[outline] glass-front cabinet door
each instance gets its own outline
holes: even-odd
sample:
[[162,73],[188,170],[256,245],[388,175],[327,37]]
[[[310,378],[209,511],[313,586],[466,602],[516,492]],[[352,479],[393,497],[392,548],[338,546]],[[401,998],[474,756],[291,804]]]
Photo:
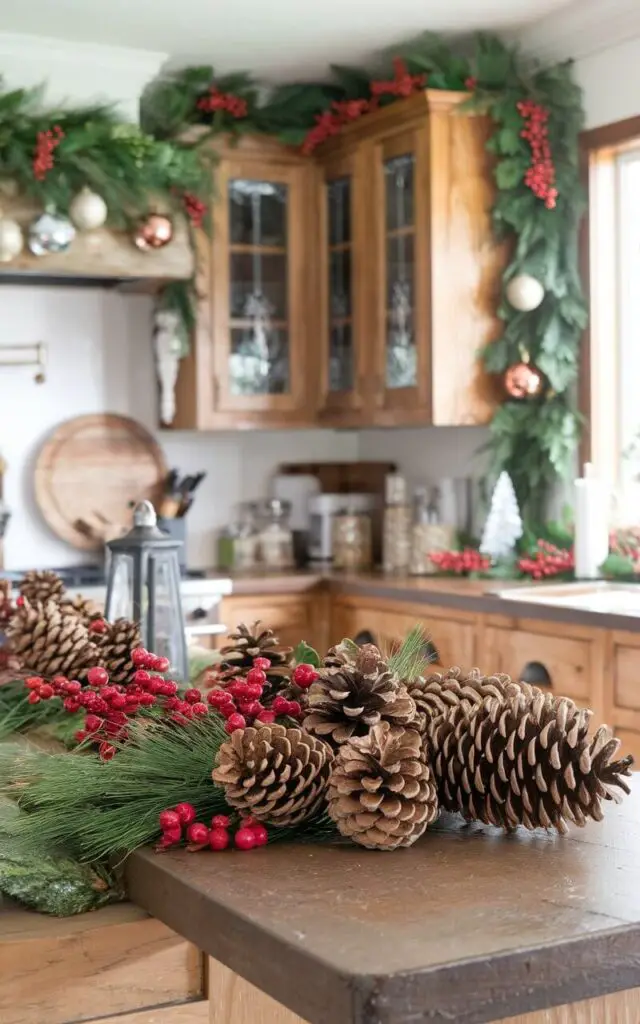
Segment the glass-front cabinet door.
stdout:
[[378,275],[377,286],[377,372],[374,391],[374,404],[379,411],[395,410],[394,423],[398,422],[397,413],[424,410],[429,397],[428,331],[429,277],[428,252],[428,181],[422,132],[416,130],[394,136],[375,144],[375,226]]
[[365,377],[361,347],[363,321],[360,294],[357,286],[363,275],[363,220],[365,199],[358,169],[358,154],[335,158],[323,166],[319,215],[320,228],[321,278],[320,300],[321,306],[321,413],[339,420],[340,413],[357,412],[363,406]]
[[236,410],[289,413],[305,406],[304,356],[306,341],[304,330],[306,277],[304,263],[305,171],[302,166],[239,159],[222,160],[216,180],[220,195],[215,210],[212,263],[214,398],[215,411]]

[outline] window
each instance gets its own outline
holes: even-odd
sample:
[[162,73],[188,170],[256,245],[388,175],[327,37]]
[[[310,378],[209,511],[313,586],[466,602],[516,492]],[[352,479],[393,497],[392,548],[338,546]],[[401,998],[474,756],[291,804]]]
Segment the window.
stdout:
[[640,127],[637,136],[616,145],[606,145],[589,150],[590,377],[589,388],[591,457],[599,474],[614,486],[620,521],[637,523],[640,519]]

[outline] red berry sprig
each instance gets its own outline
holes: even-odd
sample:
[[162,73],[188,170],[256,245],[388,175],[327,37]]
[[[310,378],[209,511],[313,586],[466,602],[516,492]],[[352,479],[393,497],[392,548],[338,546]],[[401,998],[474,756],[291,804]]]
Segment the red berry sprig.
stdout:
[[435,551],[430,553],[430,559],[439,572],[455,575],[467,575],[473,572],[486,572],[490,567],[490,559],[474,549],[465,549],[461,551]]
[[265,724],[272,724],[278,715],[287,715],[294,718],[301,718],[303,709],[298,701],[291,701],[279,695],[275,697],[270,708],[265,707],[261,700],[267,680],[266,671],[270,666],[270,662],[267,658],[259,657],[254,659],[253,666],[244,678],[238,677],[223,686],[210,690],[207,696],[208,703],[225,719],[225,730],[230,734],[235,731],[256,723]]
[[39,181],[43,181],[54,165],[54,151],[64,138],[65,134],[59,125],[54,125],[52,129],[38,132],[35,151],[32,163],[34,177]]
[[233,836],[231,834],[231,819],[226,815],[219,814],[212,817],[210,828],[202,822],[196,820],[197,814],[195,807],[188,803],[180,803],[174,807],[162,811],[158,817],[162,835],[156,849],[162,851],[178,845],[185,840],[188,852],[195,852],[208,848],[215,852],[220,852],[228,848],[232,842],[237,849],[245,851],[266,845],[268,841],[268,831],[261,823],[250,817],[242,818]]
[[186,192],[183,196],[183,201],[185,210],[194,228],[200,228],[207,212],[207,204],[203,202],[193,193]]
[[293,672],[293,680],[296,685],[302,689],[307,689],[319,678],[319,674],[313,665],[306,663],[299,663],[295,668]]
[[370,86],[372,96],[390,95],[401,98],[405,98],[425,88],[427,78],[426,74],[411,75],[404,60],[398,57],[393,60],[394,76],[393,80],[380,80],[372,81]]
[[548,124],[549,110],[531,100],[519,101],[516,107],[526,124],[519,134],[529,143],[531,151],[531,163],[525,174],[524,181],[536,197],[543,200],[547,209],[555,209],[558,191],[555,187],[556,176],[548,136]]
[[208,113],[214,113],[218,111],[228,112],[233,118],[240,119],[246,117],[248,112],[247,101],[243,98],[230,93],[224,93],[214,86],[212,86],[206,95],[202,96],[197,103],[197,108],[203,112]]
[[532,557],[528,556],[520,559],[517,566],[521,572],[535,580],[553,577],[565,573],[571,573],[575,567],[573,550],[559,548],[551,543],[543,540],[538,540],[536,552]]

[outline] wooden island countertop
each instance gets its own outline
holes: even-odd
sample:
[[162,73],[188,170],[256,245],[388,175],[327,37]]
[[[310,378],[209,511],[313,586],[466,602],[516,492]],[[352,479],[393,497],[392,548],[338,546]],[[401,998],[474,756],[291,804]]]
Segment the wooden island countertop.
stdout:
[[[211,1019],[216,1024],[303,1024],[478,1024],[508,1019],[514,1024],[636,1024],[640,1019],[640,774],[632,779],[632,795],[619,806],[607,805],[604,821],[573,830],[566,839],[543,832],[504,834],[485,826],[468,826],[452,816],[442,820],[409,850],[378,854],[349,846],[278,844],[246,854],[136,853],[128,863],[128,890],[136,903],[212,956]],[[559,1010],[536,1013],[550,1006]]]

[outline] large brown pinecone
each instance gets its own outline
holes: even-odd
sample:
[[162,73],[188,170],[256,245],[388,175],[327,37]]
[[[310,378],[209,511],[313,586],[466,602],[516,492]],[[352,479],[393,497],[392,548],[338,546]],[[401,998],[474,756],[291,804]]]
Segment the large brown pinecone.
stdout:
[[111,683],[124,685],[130,682],[136,669],[131,657],[132,650],[141,645],[141,637],[139,624],[126,618],[120,618],[111,623],[106,623],[106,628],[104,632],[99,632],[95,634],[101,665],[108,671]]
[[525,683],[517,683],[506,674],[482,675],[479,669],[475,668],[466,673],[458,667],[454,667],[443,673],[435,672],[428,676],[406,681],[407,690],[415,702],[417,711],[413,726],[424,734],[432,721],[463,701],[472,707],[480,704],[487,696],[502,699],[511,694],[523,692],[530,696],[539,695],[542,691]]
[[298,728],[287,728],[278,724],[236,730],[220,748],[212,775],[214,781],[224,787],[227,803],[241,812],[246,812],[262,822],[276,826],[295,825],[313,815],[323,804],[333,755],[326,744]]
[[95,601],[80,594],[77,594],[72,597],[68,596],[63,597],[61,601],[61,610],[66,614],[74,614],[87,626],[93,621],[102,617],[103,611]]
[[267,679],[264,689],[263,700],[273,696],[282,690],[289,680],[292,649],[281,645],[271,629],[263,627],[259,620],[250,625],[240,623],[235,631],[228,636],[230,643],[220,649],[221,662],[216,671],[214,681],[216,685],[229,681],[236,677],[245,675],[253,666],[254,659],[258,657],[268,658],[271,664],[270,668],[266,671]]
[[441,805],[447,810],[461,813],[469,820],[476,820],[510,829],[520,824],[529,829],[555,827],[561,834],[567,831],[566,821],[582,826],[587,818],[602,819],[602,800],[618,800],[630,790],[623,777],[630,775],[631,756],[614,761],[620,743],[604,725],[592,736],[588,735],[591,712],[577,708],[572,701],[540,693],[532,695],[516,692],[504,698],[486,697],[479,706],[460,703],[432,722],[428,731],[432,765],[438,786]]
[[388,722],[380,722],[365,737],[353,738],[342,745],[336,755],[329,781],[328,812],[343,835],[368,848],[389,850],[413,844],[438,815],[438,799],[435,781],[428,765],[424,746],[419,735],[414,729],[390,726]]
[[51,600],[59,603],[64,592],[64,585],[62,580],[55,572],[47,570],[41,571],[31,570],[26,572],[19,586],[21,595],[31,604],[44,603]]
[[324,668],[308,692],[308,712],[303,722],[305,729],[337,746],[355,736],[362,736],[383,720],[401,726],[410,724],[415,716],[415,704],[402,684],[373,645],[367,645],[359,651],[354,662],[337,667]]
[[33,606],[25,599],[23,604],[13,617],[8,629],[8,634],[14,653],[21,661],[25,669],[35,674],[50,677],[58,674],[81,679],[89,668],[101,663],[97,647],[91,640],[86,628],[75,615],[62,614],[58,603],[51,601]]

